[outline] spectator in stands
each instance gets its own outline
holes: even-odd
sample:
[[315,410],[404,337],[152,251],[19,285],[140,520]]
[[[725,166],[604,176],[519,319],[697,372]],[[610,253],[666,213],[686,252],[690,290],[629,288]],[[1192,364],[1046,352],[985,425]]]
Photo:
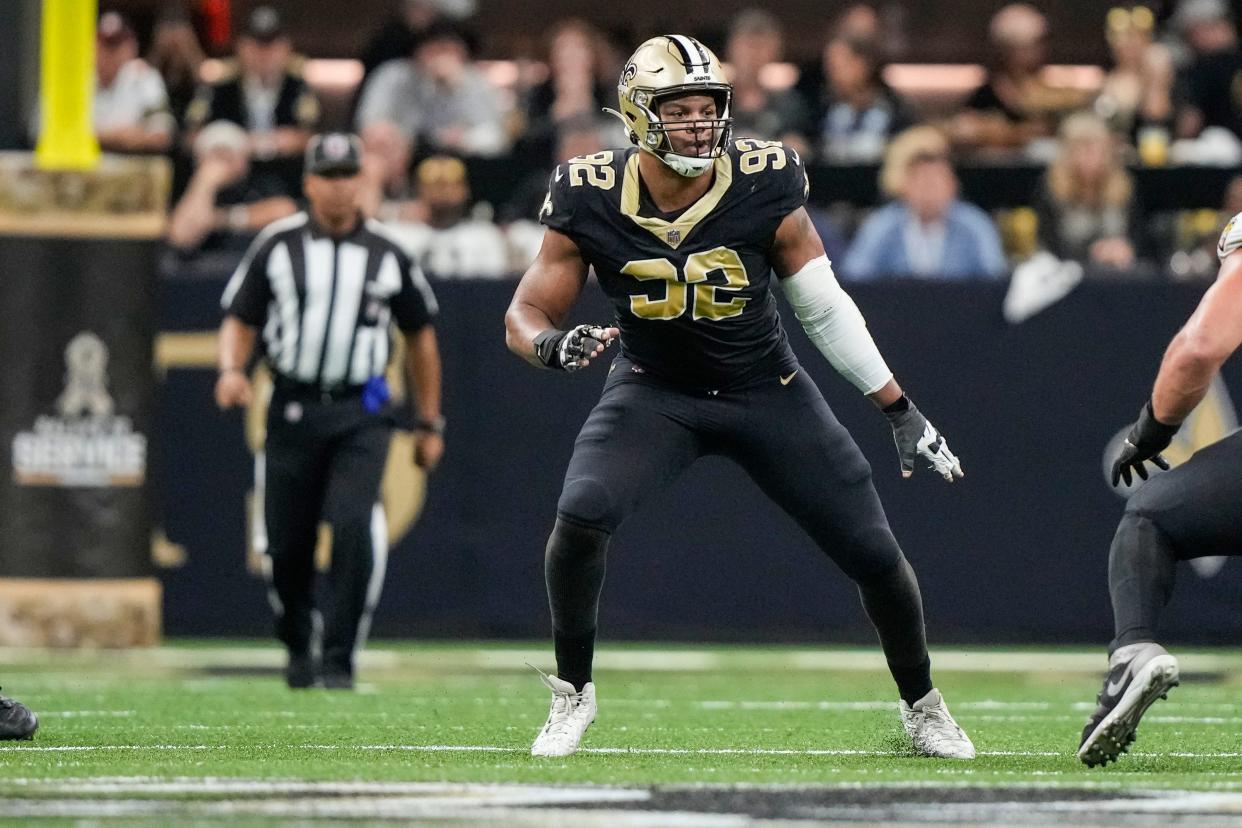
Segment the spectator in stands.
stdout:
[[1090,112],[1079,112],[1067,118],[1060,129],[1058,156],[1048,170],[1036,204],[1040,247],[1058,258],[1114,269],[1130,269],[1136,260],[1133,238],[1137,230],[1136,209],[1131,178],[1122,164],[1116,138],[1102,119]]
[[272,221],[297,211],[296,203],[281,191],[264,191],[261,187],[272,179],[250,178],[251,141],[244,130],[233,122],[220,120],[208,125],[198,132],[194,145],[196,167],[186,191],[175,207],[170,219],[169,242],[182,251],[198,249],[212,241],[212,235],[223,247],[226,235],[233,234],[243,244],[249,241],[250,236]]
[[117,152],[162,152],[170,146],[174,127],[164,83],[157,71],[138,57],[138,42],[133,30],[121,15],[115,12],[106,12],[99,20],[96,37],[96,88],[94,102],[94,126],[101,148]]
[[1169,266],[1168,270],[1171,278],[1179,281],[1215,279],[1219,268],[1218,244],[1227,226],[1242,210],[1242,175],[1232,177],[1227,187],[1220,210],[1204,209],[1180,211],[1175,217],[1171,230]]
[[470,156],[497,156],[508,150],[509,142],[505,121],[508,111],[499,92],[471,62],[466,42],[458,30],[447,24],[437,24],[426,31],[411,58],[389,61],[373,73],[363,91],[357,116],[357,125],[360,132],[376,122],[391,122],[413,138],[415,151],[449,152]]
[[230,121],[244,128],[249,136],[252,158],[257,161],[278,158],[295,159],[299,170],[303,152],[318,123],[320,115],[320,102],[301,75],[301,59],[293,54],[292,45],[279,14],[270,6],[259,6],[252,11],[236,46],[237,63],[227,66],[222,79],[201,88],[187,111],[187,128],[193,133],[205,124],[220,120]]
[[827,84],[813,120],[817,127],[813,138],[822,158],[838,162],[867,162],[879,159],[890,136],[907,126],[912,119],[902,102],[881,78],[882,67],[876,40],[840,34],[830,39],[824,48],[823,63]]
[[1171,133],[1173,113],[1172,101],[1173,65],[1168,48],[1153,42],[1154,14],[1145,6],[1111,8],[1106,19],[1106,35],[1114,63],[1095,101],[1094,110],[1120,134],[1136,140],[1141,133],[1154,136],[1143,140],[1157,140],[1156,132],[1163,136],[1163,145],[1166,149]]
[[378,121],[367,127],[360,136],[364,147],[362,170],[363,181],[360,191],[361,206],[365,214],[372,216],[380,214],[382,204],[400,204],[412,201],[413,193],[410,183],[410,167],[412,160],[412,147],[410,137],[404,133],[393,123],[386,121]]
[[397,8],[377,28],[362,52],[361,57],[365,77],[387,61],[406,58],[412,53],[422,33],[442,19],[442,9],[439,0],[397,0]]
[[760,79],[764,67],[782,60],[783,34],[778,20],[770,12],[753,8],[742,11],[732,21],[726,46],[726,61],[730,69],[733,94],[731,113],[734,119],[734,134],[738,136],[783,141],[801,152],[808,149],[804,133],[808,116],[804,105],[797,95],[788,89],[776,90],[766,88]]
[[183,127],[187,110],[197,91],[201,68],[205,55],[189,18],[181,9],[174,9],[161,16],[155,25],[148,61],[162,76],[168,95],[170,110],[177,124]]
[[873,7],[865,3],[855,3],[843,11],[833,24],[833,36],[845,37],[879,42],[883,36],[883,28],[878,14]]
[[1027,3],[1015,3],[1003,7],[993,18],[989,27],[989,39],[994,59],[987,80],[966,102],[964,111],[953,120],[951,128],[955,142],[966,146],[995,149],[1022,148],[1033,139],[1052,135],[1059,115],[1086,102],[1082,93],[1050,87],[1041,77],[1046,58],[1047,21],[1041,13]]
[[1007,267],[999,236],[989,217],[980,208],[957,199],[957,181],[949,160],[949,139],[935,127],[917,126],[900,133],[889,146],[881,172],[881,189],[895,200],[873,213],[862,225],[842,264],[843,276],[856,281],[896,276],[943,280],[981,278],[1002,279]]
[[429,274],[442,278],[501,278],[510,274],[506,243],[501,230],[488,219],[472,216],[470,209],[470,193],[465,166],[460,159],[439,155],[427,158],[417,166],[414,178],[418,198],[417,211],[404,211],[407,216],[421,212],[422,221],[401,220],[388,223],[392,233]]
[[1191,61],[1181,81],[1187,103],[1177,115],[1177,132],[1180,137],[1195,137],[1206,127],[1223,127],[1242,137],[1242,99],[1236,89],[1236,79],[1242,68],[1242,53],[1239,49],[1237,29],[1223,0],[1183,0],[1173,18],[1174,25],[1178,28],[1191,52]]
[[551,160],[561,125],[584,116],[595,116],[605,106],[616,107],[616,78],[602,78],[599,64],[602,36],[585,22],[577,19],[562,21],[553,29],[549,44],[548,56],[549,78],[529,91],[526,109],[527,130],[523,140],[524,149],[532,157]]

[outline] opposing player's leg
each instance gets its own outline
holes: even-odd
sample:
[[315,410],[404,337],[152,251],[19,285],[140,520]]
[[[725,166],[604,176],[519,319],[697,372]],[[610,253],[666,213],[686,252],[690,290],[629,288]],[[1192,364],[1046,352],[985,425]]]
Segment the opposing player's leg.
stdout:
[[322,454],[306,432],[304,423],[275,423],[278,413],[269,414],[268,436],[265,451],[264,520],[266,526],[277,637],[286,645],[289,658],[285,679],[291,688],[308,688],[316,682],[316,671],[311,652],[313,632],[314,556],[326,467]]
[[331,457],[324,507],[324,518],[332,528],[332,560],[328,575],[329,597],[324,614],[322,681],[326,688],[348,689],[353,687],[355,653],[362,646],[369,615],[378,601],[387,563],[387,543],[382,508],[376,506],[390,439],[390,429],[377,421],[350,432],[341,438]]
[[892,676],[898,687],[902,720],[918,751],[928,755],[972,759],[975,748],[957,725],[931,679],[920,592],[915,574],[893,536],[871,478],[871,468],[846,429],[839,423],[813,382],[800,372],[790,384],[782,385],[775,379],[726,402],[742,406],[741,420],[724,439],[723,452],[744,468],[765,494],[785,510],[817,544],[857,584],[864,607],[876,629]]
[[1177,661],[1156,643],[1159,618],[1173,591],[1177,562],[1197,557],[1242,554],[1242,463],[1242,431],[1196,453],[1190,460],[1170,472],[1154,476],[1131,497],[1110,549],[1109,582],[1115,621],[1115,636],[1110,646],[1109,672],[1097,700],[1097,707],[1085,726],[1077,755],[1087,765],[1103,765],[1118,758],[1136,738],[1137,727],[1145,711],[1179,682]]
[[552,620],[558,675],[544,678],[553,695],[549,717],[531,749],[533,755],[564,756],[573,753],[595,714],[595,690],[591,674],[596,633],[599,598],[605,575],[607,548],[612,533],[646,496],[660,491],[699,456],[702,446],[691,425],[692,401],[681,393],[632,372],[629,361],[618,358],[599,401],[579,433],[558,503],[557,519],[545,552],[545,574]]

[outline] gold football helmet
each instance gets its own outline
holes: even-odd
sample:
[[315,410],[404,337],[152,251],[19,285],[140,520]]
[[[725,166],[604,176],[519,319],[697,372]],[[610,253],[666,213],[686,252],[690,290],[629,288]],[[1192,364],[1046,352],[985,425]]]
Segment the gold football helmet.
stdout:
[[[732,127],[730,113],[732,89],[716,56],[696,39],[682,35],[665,35],[652,38],[640,45],[625,65],[618,84],[619,111],[607,110],[621,119],[632,142],[654,155],[675,171],[686,177],[696,177],[705,172],[727,147]],[[666,125],[658,116],[659,102],[690,94],[706,94],[716,100],[716,118]],[[707,156],[687,156],[674,153],[667,132],[671,129],[687,129],[689,124],[714,130],[712,148]]]

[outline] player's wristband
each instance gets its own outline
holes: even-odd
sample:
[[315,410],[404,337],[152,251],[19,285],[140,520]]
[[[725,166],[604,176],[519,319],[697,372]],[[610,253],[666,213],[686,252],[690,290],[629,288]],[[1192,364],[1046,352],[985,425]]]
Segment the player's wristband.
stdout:
[[417,432],[424,432],[443,436],[446,426],[446,419],[442,416],[437,416],[433,418],[420,418],[416,419],[413,426],[413,430]]
[[898,399],[881,409],[882,412],[887,415],[897,415],[903,413],[909,409],[912,404],[907,396],[903,393]]
[[1145,443],[1159,444],[1160,448],[1167,447],[1180,428],[1180,424],[1167,424],[1160,421],[1156,418],[1152,401],[1149,399],[1141,411],[1135,426],[1135,433],[1139,440]]
[[536,355],[539,360],[545,367],[555,370],[564,370],[564,366],[561,362],[558,351],[562,340],[568,332],[555,329],[549,329],[540,333],[534,338],[533,343]]

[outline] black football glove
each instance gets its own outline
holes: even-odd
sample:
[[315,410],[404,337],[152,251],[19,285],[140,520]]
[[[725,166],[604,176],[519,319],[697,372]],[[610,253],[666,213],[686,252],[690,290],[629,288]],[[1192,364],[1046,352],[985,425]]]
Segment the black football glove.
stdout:
[[546,367],[569,372],[577,371],[587,366],[590,360],[603,353],[606,348],[610,347],[615,337],[610,336],[606,326],[583,324],[567,331],[552,329],[542,332],[535,338],[534,343],[537,356]]
[[1149,461],[1165,471],[1171,467],[1159,453],[1170,444],[1180,425],[1167,425],[1156,420],[1150,399],[1140,411],[1139,418],[1129,431],[1119,455],[1113,463],[1111,477],[1114,488],[1122,479],[1128,487],[1132,482],[1132,473],[1136,473],[1143,481],[1149,477],[1143,461]]
[[917,456],[921,455],[930,462],[930,467],[950,482],[964,476],[960,461],[948,448],[946,441],[909,399],[903,395],[901,399],[883,409],[892,427],[901,465],[903,477],[910,477],[913,473]]

